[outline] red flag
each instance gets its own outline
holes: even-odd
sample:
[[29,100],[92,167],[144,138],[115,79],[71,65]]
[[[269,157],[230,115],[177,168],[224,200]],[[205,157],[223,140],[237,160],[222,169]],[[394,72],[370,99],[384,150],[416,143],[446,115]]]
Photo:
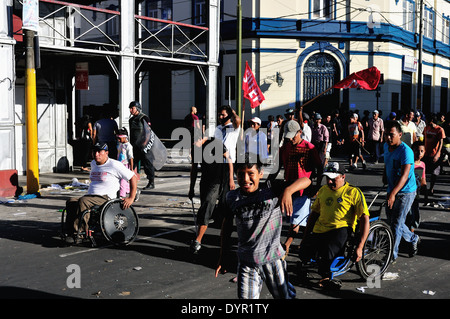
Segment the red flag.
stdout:
[[372,67],[355,73],[353,73],[344,79],[335,84],[332,88],[341,88],[345,89],[350,88],[360,88],[368,90],[375,90],[379,84],[380,78],[380,71],[376,67]]
[[250,101],[251,107],[251,108],[255,108],[261,104],[265,99],[256,81],[252,71],[251,70],[248,64],[248,62],[246,62],[246,66],[245,71],[243,78],[242,88],[244,92],[244,98],[246,98]]

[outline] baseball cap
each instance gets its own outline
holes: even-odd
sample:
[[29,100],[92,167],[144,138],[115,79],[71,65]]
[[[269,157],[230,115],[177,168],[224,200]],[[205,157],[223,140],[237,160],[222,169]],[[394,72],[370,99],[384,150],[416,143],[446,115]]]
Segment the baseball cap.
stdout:
[[298,122],[294,120],[289,120],[286,124],[284,129],[285,137],[286,138],[290,139],[294,137],[299,130],[301,130],[301,128]]
[[99,151],[103,150],[108,151],[108,145],[105,143],[96,143],[93,147],[93,151]]
[[356,118],[358,118],[358,114],[357,113],[353,113],[351,117],[354,118],[358,119]]
[[294,109],[290,108],[288,109],[286,109],[285,115],[294,115]]
[[251,122],[257,123],[257,124],[261,125],[261,119],[257,117],[253,117],[251,120]]
[[379,111],[378,110],[374,110],[373,113],[375,113],[379,114]]
[[322,119],[321,115],[319,114],[321,113],[316,113],[314,117],[316,119],[314,120]]
[[391,112],[389,115],[389,119],[390,117],[391,119],[395,117],[396,117],[396,113],[395,112]]
[[323,175],[327,176],[328,178],[333,179],[340,175],[344,175],[346,173],[340,167],[338,162],[332,162],[328,164],[327,165],[324,170]]

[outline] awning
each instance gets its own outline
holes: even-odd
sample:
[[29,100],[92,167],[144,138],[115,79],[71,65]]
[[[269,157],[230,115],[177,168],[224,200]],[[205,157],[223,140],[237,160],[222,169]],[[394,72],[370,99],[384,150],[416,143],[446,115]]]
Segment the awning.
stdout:
[[16,41],[21,42],[23,41],[23,36],[22,23],[22,19],[19,17],[15,15],[13,15],[13,36]]

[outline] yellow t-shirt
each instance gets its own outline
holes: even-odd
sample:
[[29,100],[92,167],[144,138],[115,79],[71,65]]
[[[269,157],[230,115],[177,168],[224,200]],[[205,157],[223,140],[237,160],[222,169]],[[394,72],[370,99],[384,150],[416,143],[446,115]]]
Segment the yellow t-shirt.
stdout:
[[312,205],[311,210],[317,213],[320,215],[315,224],[313,231],[315,233],[324,233],[334,229],[345,227],[352,227],[354,232],[358,219],[364,214],[369,215],[368,208],[363,194],[359,188],[350,185],[347,181],[345,184],[336,191],[331,190],[326,184],[320,188],[316,199]]

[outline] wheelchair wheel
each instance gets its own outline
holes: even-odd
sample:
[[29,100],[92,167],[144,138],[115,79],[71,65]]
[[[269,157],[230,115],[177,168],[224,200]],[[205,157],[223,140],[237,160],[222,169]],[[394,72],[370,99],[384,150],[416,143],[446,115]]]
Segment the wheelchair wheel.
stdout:
[[65,217],[66,219],[66,209],[64,208],[61,213],[61,231],[60,236],[63,241],[65,240],[67,236],[66,232],[65,221],[66,223]]
[[356,265],[359,273],[364,279],[375,276],[381,276],[385,273],[389,266],[393,253],[394,239],[393,234],[388,224],[381,220],[377,220],[372,222],[369,229],[369,233],[363,249],[363,257]]
[[100,224],[102,232],[106,239],[116,245],[128,245],[134,240],[138,232],[138,217],[133,207],[131,207],[125,210],[122,209],[122,200],[116,199],[105,204],[102,208],[100,216]]

